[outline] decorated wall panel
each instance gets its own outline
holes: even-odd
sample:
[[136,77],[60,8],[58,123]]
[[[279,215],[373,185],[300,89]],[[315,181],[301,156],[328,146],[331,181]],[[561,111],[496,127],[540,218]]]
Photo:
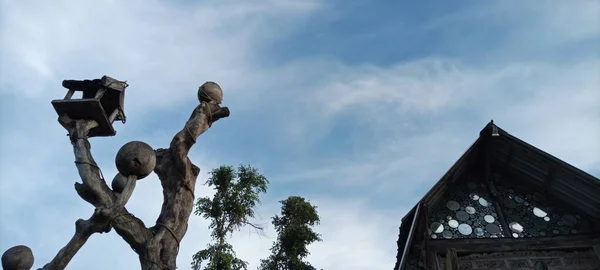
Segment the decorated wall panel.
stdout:
[[[589,219],[575,210],[561,203],[555,198],[548,198],[543,191],[534,189],[525,185],[519,185],[520,182],[506,175],[504,180],[498,173],[493,175],[498,197],[491,197],[486,181],[475,179],[454,183],[438,203],[429,209],[427,230],[430,239],[492,238],[505,237],[519,238],[524,237],[538,237],[587,233],[591,233],[593,228]],[[500,205],[508,228],[503,228],[495,203]]]
[[449,239],[472,238],[492,238],[505,237],[505,233],[500,222],[494,206],[495,203],[487,191],[487,187],[480,181],[473,180],[465,182],[454,184],[438,204],[431,208],[428,214],[429,219],[428,230],[428,234],[431,239]]
[[525,237],[539,237],[557,235],[563,235],[585,233],[591,233],[591,225],[588,219],[574,210],[562,204],[555,199],[549,198],[540,190],[531,189],[526,186],[515,184],[519,182],[502,179],[500,175],[494,175],[495,180],[500,196],[501,204],[509,229],[507,234],[514,238]]

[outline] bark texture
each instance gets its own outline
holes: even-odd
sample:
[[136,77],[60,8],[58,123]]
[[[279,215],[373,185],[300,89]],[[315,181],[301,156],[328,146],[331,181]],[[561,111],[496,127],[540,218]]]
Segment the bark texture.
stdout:
[[125,205],[133,190],[136,179],[135,175],[128,177],[126,186],[122,193],[115,192],[109,188],[91,154],[91,145],[87,139],[89,131],[99,124],[92,120],[74,120],[65,115],[59,117],[59,122],[68,130],[75,157],[75,161],[82,183],[75,183],[75,190],[82,199],[95,206],[95,211],[88,220],[78,219],[75,224],[75,234],[67,244],[58,253],[52,261],[44,266],[41,270],[63,270],[78,251],[94,233],[106,233],[112,229],[124,239],[139,256],[141,270],[175,270],[179,246],[188,228],[188,221],[194,206],[194,190],[200,169],[189,160],[188,153],[198,137],[211,127],[212,123],[229,115],[228,107],[221,107],[215,103],[202,101],[194,110],[182,129],[174,136],[168,148],[155,149],[156,165],[153,170],[159,177],[163,191],[163,202],[161,211],[154,226],[148,227],[126,209]]

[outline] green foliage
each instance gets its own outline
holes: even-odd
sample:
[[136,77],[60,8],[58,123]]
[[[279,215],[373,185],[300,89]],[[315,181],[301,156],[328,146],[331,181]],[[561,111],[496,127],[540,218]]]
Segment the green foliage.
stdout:
[[212,231],[211,236],[216,242],[208,245],[206,249],[200,251],[193,256],[192,270],[200,270],[202,263],[206,263],[203,270],[234,270],[247,269],[247,263],[237,258],[232,246],[225,241],[226,236],[246,225],[249,225],[262,232],[262,227],[252,224],[249,220],[255,216],[254,207],[260,203],[260,194],[266,192],[268,180],[255,169],[249,166],[241,165],[236,170],[231,166],[222,166],[210,172],[210,176],[206,183],[210,187],[214,187],[216,193],[212,198],[206,197],[198,199],[195,205],[195,214],[211,220],[209,227]]
[[316,241],[321,241],[320,235],[313,231],[312,227],[319,224],[320,220],[316,208],[303,198],[296,196],[292,196],[287,199],[282,201],[281,216],[274,216],[272,222],[278,234],[278,238],[271,249],[272,253],[267,259],[261,261],[260,270],[314,270],[315,268],[308,263],[302,260],[309,255],[307,248],[308,245]]
[[[201,269],[201,262],[208,262],[206,266],[202,269],[207,270],[214,270],[225,269],[238,270],[247,269],[247,262],[237,258],[234,251],[232,246],[226,243],[221,246],[220,254],[219,258],[215,258],[215,253],[216,255],[219,247],[217,244],[209,244],[206,249],[200,251],[193,255],[192,259],[192,269],[196,270]],[[225,268],[217,268],[220,264]]]

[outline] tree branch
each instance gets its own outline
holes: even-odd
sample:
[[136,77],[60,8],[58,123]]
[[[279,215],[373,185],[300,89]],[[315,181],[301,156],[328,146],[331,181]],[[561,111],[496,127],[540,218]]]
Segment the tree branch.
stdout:
[[222,108],[216,104],[203,102],[195,108],[192,114],[182,130],[175,135],[170,145],[171,154],[173,155],[173,160],[181,172],[187,172],[191,163],[187,157],[190,149],[195,143],[197,138],[207,130],[215,122],[222,118],[228,117],[230,113],[227,107]]
[[109,207],[115,198],[113,193],[106,184],[104,180],[101,176],[100,168],[98,167],[91,154],[91,146],[87,138],[88,132],[99,124],[95,121],[91,120],[73,120],[66,115],[59,116],[59,122],[67,129],[74,151],[76,167],[77,167],[79,174],[85,188],[89,193],[87,197],[96,199],[92,204],[97,207]]
[[125,208],[118,209],[116,208],[111,209],[103,208],[98,208],[95,212],[96,214],[106,220],[115,230],[130,246],[135,252],[139,254],[146,244],[147,242],[152,236],[151,230],[146,227],[143,221],[133,215]]
[[112,206],[111,205],[111,209],[117,209],[123,208],[130,198],[133,192],[136,185],[137,180],[137,176],[128,176],[126,180],[125,188],[123,190],[120,194],[116,195],[116,200]]
[[189,218],[193,209],[194,201],[194,189],[200,169],[190,161],[187,155],[199,136],[209,129],[214,122],[230,115],[229,109],[213,103],[201,102],[194,110],[182,129],[173,138],[168,149],[159,149],[155,150],[157,162],[154,171],[160,179],[163,190],[163,205],[155,226],[151,229],[157,233],[146,247],[147,254],[141,255],[142,265],[149,265],[154,267],[155,263],[144,262],[144,258],[161,258],[161,264],[174,267],[177,253],[178,253],[179,243],[187,231]]
[[68,131],[74,151],[76,165],[83,184],[75,183],[75,189],[80,197],[96,207],[94,214],[91,218],[83,223],[79,222],[82,226],[79,231],[64,249],[59,252],[53,261],[60,262],[55,264],[63,268],[48,268],[51,269],[63,269],[71,258],[95,231],[87,228],[109,228],[114,227],[116,232],[137,252],[141,250],[152,234],[142,221],[131,214],[124,207],[132,193],[135,186],[136,176],[127,178],[127,187],[117,196],[107,185],[100,169],[95,162],[91,153],[91,145],[87,139],[88,131],[98,125],[93,120],[72,120],[66,115],[59,117],[59,121]]
[[86,242],[92,234],[97,233],[110,232],[110,225],[95,215],[92,215],[88,220],[78,219],[75,224],[75,234],[67,244],[66,246],[61,249],[51,262],[45,265],[41,270],[51,270],[64,269],[73,257]]
[[94,233],[108,232],[113,228],[131,247],[139,255],[141,264],[144,269],[153,270],[175,269],[179,243],[187,231],[189,217],[192,211],[194,202],[194,189],[200,169],[191,162],[187,156],[190,149],[195,143],[197,138],[217,121],[230,115],[229,109],[211,102],[201,101],[200,105],[196,107],[183,129],[176,134],[171,142],[169,149],[156,149],[157,164],[154,170],[159,177],[163,190],[164,202],[155,227],[148,229],[142,221],[127,211],[125,207],[135,186],[136,177],[130,177],[124,190],[118,196],[108,186],[100,169],[92,157],[88,134],[91,129],[98,126],[98,122],[91,120],[75,120],[65,115],[60,115],[58,121],[69,133],[69,137],[73,148],[77,170],[83,183],[74,183],[75,190],[82,199],[95,206],[94,214],[87,220],[79,219],[76,223],[75,234],[66,245],[57,254],[50,263],[46,264],[41,270],[63,270],[73,257]]

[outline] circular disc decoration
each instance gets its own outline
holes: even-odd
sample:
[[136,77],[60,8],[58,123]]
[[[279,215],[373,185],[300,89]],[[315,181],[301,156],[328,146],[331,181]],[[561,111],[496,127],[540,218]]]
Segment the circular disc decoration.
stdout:
[[533,212],[535,216],[542,218],[547,216],[547,213],[539,208],[535,207],[534,206]]
[[487,223],[493,223],[495,222],[495,218],[491,215],[486,215],[485,214],[484,219]]
[[470,235],[472,232],[472,227],[470,225],[466,224],[460,224],[458,228],[458,231],[463,235]]
[[479,200],[480,196],[479,198],[479,195],[472,193],[474,194],[470,194],[470,198],[473,200]]
[[452,234],[450,231],[444,231],[442,234],[442,236],[446,239],[451,239],[453,235]]
[[450,220],[448,223],[448,225],[452,228],[457,228],[459,225],[458,221],[454,220]]
[[486,230],[490,233],[492,234],[496,234],[500,232],[500,227],[499,229],[498,225],[491,223],[492,224],[487,224],[486,226]]
[[458,211],[456,214],[456,216],[457,220],[462,221],[463,221],[463,222],[468,220],[469,218],[469,214],[468,216],[467,212],[463,211]]
[[509,228],[514,232],[518,233],[522,233],[524,228],[523,227],[522,225],[516,222],[513,222],[509,223]]
[[475,228],[474,231],[477,236],[483,236],[484,234],[484,230],[481,228]]
[[437,222],[435,222],[431,224],[430,229],[433,231],[431,232],[437,233],[441,233],[445,230],[444,229],[443,225]]
[[455,211],[459,209],[460,207],[459,203],[455,201],[448,201],[446,205],[447,208],[453,211]]
[[474,214],[476,213],[476,209],[475,208],[471,206],[467,206],[465,209],[465,211],[469,214]]
[[562,223],[567,226],[573,226],[577,224],[577,220],[575,216],[569,215],[564,215],[561,220],[562,220]]
[[434,234],[430,237],[433,239],[437,239],[437,235]]
[[483,198],[479,198],[479,200],[478,201],[481,206],[487,207],[491,205],[487,200]]
[[519,196],[515,196],[514,201],[515,199],[515,202],[519,203],[519,204],[524,202],[524,199]]

